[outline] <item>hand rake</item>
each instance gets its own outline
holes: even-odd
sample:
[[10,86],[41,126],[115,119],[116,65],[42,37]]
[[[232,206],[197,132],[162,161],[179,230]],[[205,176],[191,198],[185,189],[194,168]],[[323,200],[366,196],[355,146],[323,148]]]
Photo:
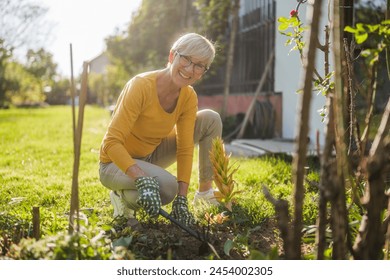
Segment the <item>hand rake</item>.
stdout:
[[199,252],[203,252],[208,251],[209,247],[214,254],[215,254],[218,259],[220,259],[220,257],[212,244],[211,244],[206,240],[205,236],[198,232],[190,228],[177,220],[170,215],[164,210],[160,208],[159,213],[162,216],[170,221],[189,234],[197,239],[202,242],[202,244],[199,249]]

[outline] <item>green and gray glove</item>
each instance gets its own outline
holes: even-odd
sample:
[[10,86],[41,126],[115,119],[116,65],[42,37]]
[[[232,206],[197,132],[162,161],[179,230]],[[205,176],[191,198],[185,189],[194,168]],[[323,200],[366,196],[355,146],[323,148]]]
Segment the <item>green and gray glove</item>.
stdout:
[[173,202],[171,216],[186,225],[190,225],[195,223],[195,221],[193,216],[190,212],[188,208],[188,204],[187,199],[186,197],[181,195],[177,195]]
[[136,202],[146,211],[146,213],[152,217],[156,217],[159,213],[159,209],[161,208],[161,201],[158,182],[155,178],[151,177],[140,177],[135,180],[135,185],[138,190],[139,197]]

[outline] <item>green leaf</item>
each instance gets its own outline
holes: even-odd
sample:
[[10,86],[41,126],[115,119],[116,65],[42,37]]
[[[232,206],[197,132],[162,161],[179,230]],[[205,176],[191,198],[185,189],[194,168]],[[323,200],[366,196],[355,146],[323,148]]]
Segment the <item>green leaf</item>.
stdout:
[[369,63],[371,66],[378,61],[379,57],[380,56],[374,56],[369,62]]
[[381,24],[384,25],[390,25],[390,19],[389,19],[382,21]]
[[104,224],[100,227],[102,227],[102,230],[106,231],[110,231],[113,227],[110,225]]
[[289,24],[287,23],[282,23],[278,26],[278,30],[280,31],[284,31],[289,28]]
[[366,57],[370,56],[371,55],[371,51],[369,50],[364,50],[361,52],[361,56]]
[[368,33],[364,33],[360,34],[356,33],[355,36],[355,37],[357,44],[361,44],[365,41],[366,41],[368,37]]
[[300,22],[297,17],[291,17],[290,21],[289,21],[292,26],[294,27],[299,26]]
[[284,17],[279,17],[278,20],[278,22],[285,23],[288,21],[288,18]]
[[350,26],[346,26],[344,29],[344,31],[352,33],[357,33],[357,30],[353,28]]
[[298,28],[298,33],[302,33],[306,31],[307,29],[308,31],[308,27],[302,26]]
[[372,33],[378,30],[380,25],[378,24],[376,25],[367,25],[367,26],[369,30],[369,32],[373,32]]
[[230,251],[234,246],[234,242],[231,240],[229,239],[225,242],[224,247],[224,253],[228,256],[230,256]]
[[130,245],[132,241],[132,236],[127,236],[129,237],[121,237],[118,239],[112,242],[113,247],[123,247],[128,248],[129,244]]
[[361,23],[357,23],[356,26],[357,31],[362,32],[366,32],[365,27],[364,29],[365,24]]

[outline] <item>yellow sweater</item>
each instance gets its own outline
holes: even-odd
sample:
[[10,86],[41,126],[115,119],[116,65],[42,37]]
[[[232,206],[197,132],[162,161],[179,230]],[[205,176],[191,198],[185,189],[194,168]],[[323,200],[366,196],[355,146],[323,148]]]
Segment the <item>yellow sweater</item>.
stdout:
[[126,84],[119,97],[110,123],[106,133],[103,139],[100,151],[100,161],[104,163],[113,162],[124,172],[131,166],[135,164],[134,158],[141,158],[151,154],[164,138],[176,129],[177,136],[177,180],[189,183],[191,175],[194,146],[193,137],[197,108],[197,95],[192,87],[188,86],[181,89],[177,104],[175,110],[171,113],[167,113],[161,106],[157,95],[156,82],[157,72],[155,71],[141,74],[133,78]]

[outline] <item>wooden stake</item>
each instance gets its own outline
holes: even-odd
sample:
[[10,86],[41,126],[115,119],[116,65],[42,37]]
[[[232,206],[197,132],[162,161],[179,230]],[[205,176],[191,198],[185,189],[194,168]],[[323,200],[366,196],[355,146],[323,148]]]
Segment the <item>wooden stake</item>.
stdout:
[[33,237],[37,240],[41,239],[40,238],[40,208],[38,207],[33,207],[32,211],[33,225]]
[[[81,84],[81,92],[79,98],[79,106],[78,119],[77,126],[75,130],[74,141],[74,161],[72,181],[71,204],[70,208],[69,227],[69,233],[72,234],[74,229],[79,230],[79,189],[78,182],[79,168],[81,148],[82,131],[83,127],[84,111],[87,99],[87,87],[89,62],[84,62],[83,66],[83,70]],[[74,220],[76,214],[77,226],[75,228]]]
[[76,97],[74,80],[73,65],[73,55],[72,44],[70,44],[70,59],[71,73],[71,77],[70,82],[71,82],[70,86],[71,94],[72,115],[72,119],[73,135],[73,142],[75,146],[76,140],[75,142],[76,128],[76,124],[75,105],[75,97]]

